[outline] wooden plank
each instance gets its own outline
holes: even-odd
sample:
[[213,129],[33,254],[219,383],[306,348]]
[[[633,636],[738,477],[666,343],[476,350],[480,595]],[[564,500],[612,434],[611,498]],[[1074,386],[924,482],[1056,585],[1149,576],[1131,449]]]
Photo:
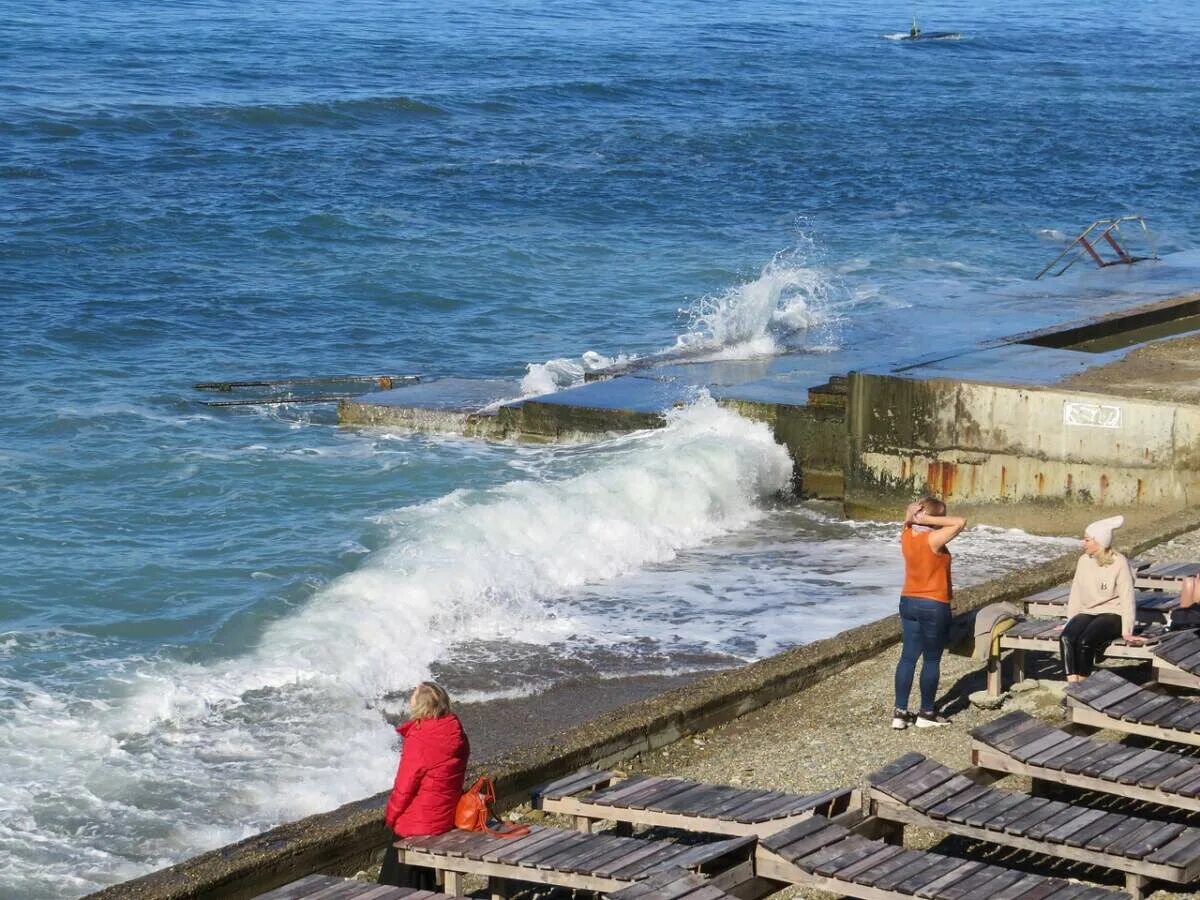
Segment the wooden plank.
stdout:
[[845,866],[839,870],[838,875],[839,879],[854,882],[861,873],[900,855],[906,851],[902,847],[884,844],[878,845],[874,853],[870,854],[852,865]]
[[923,812],[967,789],[975,786],[975,782],[963,775],[957,773],[953,778],[933,789],[910,800],[909,805]]
[[948,869],[944,868],[945,857],[932,853],[922,853],[919,858],[885,875],[882,880],[888,890],[892,890],[909,895],[913,894],[918,885],[932,881]]
[[814,816],[766,837],[760,840],[761,846],[773,852],[780,853],[789,845],[817,833],[830,829],[836,830],[835,826],[828,820],[819,816]]
[[1192,760],[1180,758],[1176,754],[1164,752],[1163,756],[1155,766],[1148,764],[1128,774],[1129,783],[1135,784],[1149,788],[1157,788],[1163,783],[1178,775],[1186,773],[1194,773],[1197,765]]
[[555,833],[551,834],[547,839],[522,849],[502,853],[498,860],[510,865],[536,866],[536,860],[546,855],[548,851],[577,842],[580,837],[591,838],[597,837],[590,835],[582,835],[578,832],[571,830],[552,829]]
[[1105,852],[1115,853],[1135,859],[1142,859],[1180,834],[1184,830],[1184,826],[1152,821],[1146,821],[1137,828],[1114,841],[1107,846]]
[[1187,828],[1173,839],[1157,848],[1147,857],[1148,861],[1183,867],[1191,866],[1200,860],[1200,829],[1194,828]]
[[966,878],[942,890],[939,895],[939,900],[962,900],[962,898],[973,898],[986,896],[986,886],[997,878],[997,867],[985,864]]
[[[535,852],[538,847],[547,842],[557,839],[568,832],[560,829],[542,827],[537,829],[537,834],[531,834],[529,840],[518,839],[490,848],[478,857],[483,861],[493,861],[511,865],[519,864],[521,860]],[[610,840],[605,836],[598,836],[602,840]]]
[[[869,858],[878,857],[881,848],[877,842],[864,839],[861,843],[855,842],[853,846],[842,853],[814,867],[814,871],[825,877],[832,877],[837,873]],[[851,844],[848,839],[842,845]],[[845,880],[844,876],[839,876]]]
[[[1047,885],[1047,877],[1031,873],[1021,873],[1021,877],[1011,885],[1000,891],[989,894],[989,900],[1028,900],[1045,897],[1054,889],[1052,885]],[[1040,893],[1034,893],[1035,889],[1040,889]]]
[[633,843],[628,852],[607,862],[593,867],[592,873],[599,876],[634,881],[633,874],[645,870],[647,864],[681,855],[687,848],[675,843],[667,844],[655,841],[639,841],[632,839]]
[[958,811],[989,792],[991,788],[977,784],[975,787],[967,789],[941,802],[926,811],[934,819],[943,819],[956,815]]
[[[567,871],[582,873],[590,873],[620,857],[626,855],[630,852],[630,847],[623,841],[604,841],[586,853],[581,850],[578,855],[563,863],[562,868]],[[673,843],[669,840],[662,840],[661,843]]]
[[647,787],[642,791],[626,796],[620,805],[630,809],[645,809],[653,807],[666,801],[671,797],[695,789],[696,783],[681,779],[670,779]]
[[916,896],[930,900],[940,900],[944,895],[945,891],[967,879],[984,867],[984,863],[973,861],[960,861],[956,860],[959,864],[953,867],[949,872],[917,889]]
[[875,788],[906,802],[907,800],[948,781],[956,773],[936,760],[926,759],[917,765],[884,782],[875,783]]
[[616,806],[623,806],[625,798],[645,790],[654,785],[672,781],[673,779],[660,776],[649,776],[637,775],[624,780],[609,788],[597,791],[588,798],[591,803]]
[[1048,800],[1036,808],[1032,808],[1026,813],[1004,826],[1004,831],[1009,834],[1020,835],[1026,834],[1035,826],[1058,814],[1068,805],[1060,801]]
[[1089,705],[1095,700],[1117,687],[1121,686],[1120,682],[1125,682],[1123,678],[1108,670],[1100,669],[1095,671],[1083,681],[1068,684],[1065,689],[1065,693],[1069,696]]
[[1045,839],[1050,833],[1064,825],[1068,825],[1076,819],[1079,813],[1078,808],[1066,805],[1064,809],[1031,827],[1025,834],[1027,838],[1040,841]]
[[1050,745],[1038,752],[1029,754],[1025,761],[1032,765],[1045,765],[1051,760],[1060,758],[1067,758],[1076,750],[1091,745],[1086,737],[1074,735],[1068,735],[1067,740]]
[[1136,784],[1136,779],[1128,777],[1140,767],[1150,762],[1160,763],[1163,751],[1152,749],[1143,749],[1135,752],[1128,758],[1117,762],[1111,759],[1101,773],[1101,777],[1124,784]]
[[926,755],[916,752],[909,752],[894,760],[878,770],[866,776],[866,781],[873,785],[881,785],[890,781],[905,772],[909,771],[916,766],[928,761]]
[[1112,684],[1108,691],[1091,700],[1088,705],[1095,709],[1106,710],[1142,692],[1143,690],[1140,686],[1117,676],[1117,680],[1121,681],[1121,684]]
[[659,811],[695,814],[698,809],[703,809],[706,803],[712,803],[719,798],[714,796],[718,791],[711,785],[691,781],[691,787],[682,791],[678,791],[666,796],[661,801],[653,797],[645,798],[641,801],[645,808]]
[[497,854],[507,849],[515,849],[520,847],[527,842],[536,842],[542,834],[544,829],[541,827],[531,827],[530,832],[523,836],[509,839],[503,844],[498,844],[494,847],[484,852],[480,858],[484,861],[497,861]]
[[903,894],[915,895],[927,885],[933,885],[962,865],[961,859],[947,857],[932,853],[925,853],[925,857],[931,861],[932,865],[911,873],[901,882],[895,886],[895,890]]
[[972,729],[970,733],[974,738],[988,744],[1019,726],[1029,723],[1032,718],[1025,713],[1018,711],[1013,711],[997,718],[991,722]]
[[521,864],[544,868],[560,868],[562,861],[570,859],[579,855],[580,851],[594,846],[594,834],[571,831],[567,839],[554,844],[542,844],[533,855],[523,860]]
[[1015,823],[1028,820],[1039,813],[1042,809],[1050,804],[1050,799],[1034,797],[1017,792],[1013,792],[1018,799],[1017,803],[1011,805],[999,815],[993,817],[986,823],[986,827],[992,830],[1008,831],[1011,826]]
[[805,868],[798,862],[805,856],[836,842],[843,840],[848,832],[844,829],[827,828],[816,832],[796,841],[776,852],[788,861]]
[[1093,747],[1090,752],[1077,756],[1073,759],[1062,764],[1061,771],[1068,774],[1079,774],[1085,771],[1090,771],[1103,764],[1108,759],[1126,751],[1122,745],[1092,738]]
[[1003,830],[1002,824],[997,824],[1004,818],[1005,814],[1017,808],[1031,798],[1018,792],[994,790],[995,801],[985,812],[980,814],[978,822],[971,822],[986,829],[999,831]]
[[955,810],[953,814],[947,817],[947,821],[961,822],[971,824],[991,815],[992,809],[1005,798],[994,789],[988,789],[986,793],[981,794],[973,801]]
[[861,841],[866,840],[857,836],[848,834],[840,841],[826,846],[796,860],[796,865],[808,871],[816,873],[817,867],[859,845]]
[[729,818],[732,811],[744,808],[758,801],[768,793],[760,789],[742,789],[731,793],[729,797],[708,810],[706,816],[714,818]]
[[1015,751],[1043,741],[1047,738],[1065,734],[1058,729],[1035,720],[1025,729],[1016,729],[1008,735],[994,742],[993,746],[1000,750],[1011,754]]
[[880,881],[895,873],[907,867],[921,857],[928,855],[920,851],[902,848],[903,852],[878,862],[875,866],[861,872],[856,879],[856,883],[868,886],[877,886]]
[[545,798],[557,798],[571,795],[590,788],[594,790],[597,785],[610,783],[614,776],[613,772],[591,769],[586,769],[546,783],[534,788],[530,793],[536,806]]
[[1089,842],[1094,840],[1101,834],[1110,834],[1118,827],[1129,820],[1129,816],[1119,813],[1107,812],[1087,826],[1070,834],[1066,835],[1063,842],[1069,846],[1086,849]]
[[1068,837],[1081,831],[1107,814],[1106,810],[1074,808],[1072,812],[1072,816],[1070,820],[1049,831],[1044,833],[1044,840],[1054,843],[1066,843]]

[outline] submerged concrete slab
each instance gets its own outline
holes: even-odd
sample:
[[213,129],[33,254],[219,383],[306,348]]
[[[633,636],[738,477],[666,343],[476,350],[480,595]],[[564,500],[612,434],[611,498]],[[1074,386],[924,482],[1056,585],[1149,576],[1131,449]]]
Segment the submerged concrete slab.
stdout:
[[338,420],[341,425],[400,428],[421,432],[451,434],[494,439],[506,437],[507,424],[501,421],[493,405],[520,392],[519,382],[494,379],[445,378],[432,380],[339,403]]

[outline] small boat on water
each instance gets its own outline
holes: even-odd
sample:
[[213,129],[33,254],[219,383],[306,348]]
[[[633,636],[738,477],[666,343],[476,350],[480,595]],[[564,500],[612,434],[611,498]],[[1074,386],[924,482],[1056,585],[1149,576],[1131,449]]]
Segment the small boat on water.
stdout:
[[914,8],[911,27],[908,33],[884,36],[891,39],[911,41],[926,40],[953,40],[961,38],[961,33],[941,31],[937,32],[923,32],[919,26],[915,8]]

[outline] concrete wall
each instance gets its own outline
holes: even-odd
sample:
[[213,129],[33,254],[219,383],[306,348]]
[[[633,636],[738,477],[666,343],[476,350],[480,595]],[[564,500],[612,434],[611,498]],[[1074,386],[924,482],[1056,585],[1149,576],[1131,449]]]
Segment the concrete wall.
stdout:
[[[530,787],[588,765],[607,766],[722,723],[816,683],[849,666],[885,650],[899,640],[899,617],[893,616],[734,670],[718,673],[655,698],[635,703],[557,736],[486,762],[486,770],[495,777],[502,809],[526,800]],[[381,853],[390,838],[381,818],[386,794],[380,794],[321,815],[313,816],[91,895],[92,900],[241,900],[312,873],[353,874]],[[957,592],[955,605],[964,610],[1000,600],[1015,600],[1069,579],[1077,557],[1070,553],[1052,562]],[[1126,529],[1124,547],[1131,554],[1200,526],[1200,511],[1189,511],[1156,522],[1152,527]]]
[[723,399],[720,404],[751,420],[765,422],[771,426],[776,440],[787,448],[794,462],[794,489],[798,497],[842,500],[846,433],[845,407],[815,405],[801,406]]
[[1200,407],[1079,393],[1049,388],[1031,388],[947,380],[917,380],[885,375],[853,373],[849,384],[846,502],[850,515],[873,515],[884,509],[893,512],[919,493],[931,491],[960,506],[995,508],[1002,505],[1075,503],[1083,507],[1148,507],[1158,511],[1180,509],[1200,497]]

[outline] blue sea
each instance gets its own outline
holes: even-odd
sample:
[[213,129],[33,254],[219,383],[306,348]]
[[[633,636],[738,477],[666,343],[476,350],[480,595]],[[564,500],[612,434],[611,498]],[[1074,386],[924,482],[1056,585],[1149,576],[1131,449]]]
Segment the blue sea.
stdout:
[[[0,19],[0,376],[5,410],[0,433],[0,897],[75,897],[268,827],[388,788],[397,749],[385,719],[416,680],[435,675],[464,701],[533,694],[568,680],[695,672],[739,664],[892,612],[899,575],[892,524],[844,521],[835,505],[780,501],[791,464],[767,431],[701,398],[658,431],[563,447],[487,444],[461,438],[338,428],[330,405],[214,408],[193,382],[379,372],[505,381],[514,397],[561,389],[616,361],[700,350],[724,359],[802,359],[817,377],[1025,328],[1071,307],[1065,298],[1140,290],[1131,269],[1081,272],[1070,288],[1031,288],[1031,277],[1095,217],[1146,214],[1163,259],[1185,259],[1200,243],[1200,23],[1191,4],[986,0],[918,4],[923,28],[960,32],[956,40],[904,42],[913,7],[892,0],[587,2],[89,2],[16,0]],[[1071,543],[979,526],[956,543],[962,584],[1063,552]]]

